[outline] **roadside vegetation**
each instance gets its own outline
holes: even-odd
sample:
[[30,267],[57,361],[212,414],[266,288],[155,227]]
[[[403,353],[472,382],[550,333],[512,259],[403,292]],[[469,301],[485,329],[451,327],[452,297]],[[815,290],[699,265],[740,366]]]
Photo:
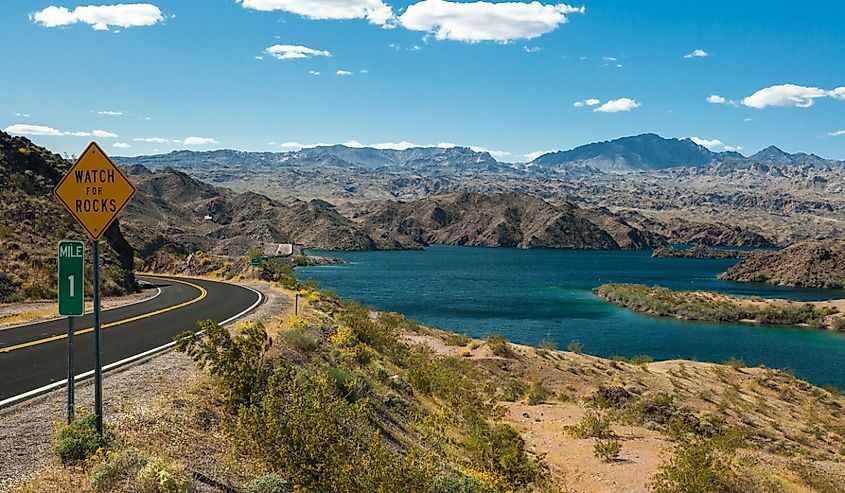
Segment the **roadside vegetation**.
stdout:
[[673,317],[688,320],[720,322],[740,322],[764,324],[806,326],[817,328],[833,328],[838,322],[837,309],[808,303],[779,301],[766,301],[755,299],[744,299],[715,293],[675,291],[660,287],[652,287],[636,284],[606,284],[594,289],[597,295],[610,302],[635,311],[652,315]]

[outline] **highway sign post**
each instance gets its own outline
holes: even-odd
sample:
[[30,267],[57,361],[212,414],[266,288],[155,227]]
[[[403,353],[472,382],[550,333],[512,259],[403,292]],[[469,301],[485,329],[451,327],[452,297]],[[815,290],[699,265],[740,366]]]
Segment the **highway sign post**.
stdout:
[[85,230],[92,241],[93,269],[93,299],[95,362],[94,376],[95,382],[95,405],[97,431],[101,436],[103,431],[102,378],[101,351],[100,256],[99,241],[119,214],[135,194],[136,189],[96,142],[92,141],[54,189],[54,194]]
[[74,338],[75,332],[74,323],[75,317],[83,316],[85,311],[84,300],[84,242],[65,240],[59,242],[58,251],[58,314],[68,318],[68,364],[67,393],[67,419],[69,424],[74,420],[74,379],[75,375],[74,366]]

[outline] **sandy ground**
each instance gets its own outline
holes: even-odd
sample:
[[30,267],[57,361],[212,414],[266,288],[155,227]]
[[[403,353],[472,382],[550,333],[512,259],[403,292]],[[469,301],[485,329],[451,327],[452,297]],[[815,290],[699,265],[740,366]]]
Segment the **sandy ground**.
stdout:
[[[54,433],[57,426],[64,423],[66,415],[66,393],[63,388],[14,406],[0,410],[0,491],[6,491],[56,460],[52,450]],[[120,421],[132,408],[142,408],[155,400],[164,392],[181,388],[196,374],[196,369],[188,357],[180,353],[168,351],[143,361],[104,374],[104,415],[107,423]],[[285,310],[289,304],[288,298],[269,288],[268,284],[263,282],[242,283],[267,294],[267,302],[245,319],[265,321]],[[93,406],[93,382],[89,380],[76,385],[77,405],[90,410]]]

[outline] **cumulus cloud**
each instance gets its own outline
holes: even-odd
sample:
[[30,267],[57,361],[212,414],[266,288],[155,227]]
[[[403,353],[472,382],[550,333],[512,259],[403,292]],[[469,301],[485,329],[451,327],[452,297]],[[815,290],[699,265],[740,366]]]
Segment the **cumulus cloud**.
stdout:
[[185,139],[181,142],[187,146],[206,146],[210,145],[219,144],[218,141],[212,138],[204,137],[200,137],[190,136]]
[[707,97],[707,102],[713,104],[724,104],[728,101],[723,97],[719,95],[714,94]]
[[836,130],[838,131],[829,132],[827,135],[832,137],[845,136],[845,130]]
[[315,76],[319,76],[320,74],[320,72],[319,71],[311,70],[307,73],[310,75]]
[[127,143],[122,142],[118,142],[114,144],[113,143],[113,147],[119,149],[126,149],[131,148],[131,145]]
[[340,69],[336,71],[336,75],[341,76],[348,76],[353,75],[353,73],[349,71],[341,69]]
[[697,49],[692,52],[685,55],[684,54],[684,58],[690,59],[691,58],[701,58],[706,57],[710,55],[709,53],[702,49]]
[[72,25],[80,22],[91,25],[94,30],[108,30],[111,25],[125,28],[143,26],[151,26],[164,21],[164,17],[158,7],[152,4],[144,3],[135,4],[94,5],[84,6],[78,6],[72,10],[62,6],[50,6],[29,16],[32,21],[48,28]]
[[5,128],[4,131],[9,134],[20,135],[45,136],[60,136],[65,135],[60,131],[51,127],[39,125],[19,124],[14,124]]
[[568,21],[567,14],[584,13],[584,7],[574,7],[564,4],[548,5],[535,1],[530,3],[520,2],[510,2],[494,3],[482,1],[470,2],[453,2],[445,0],[423,0],[409,6],[399,18],[399,24],[410,30],[432,33],[437,40],[452,40],[473,43],[485,41],[505,42],[532,39],[552,31]]
[[534,161],[535,160],[543,155],[551,153],[556,152],[555,150],[537,150],[539,151],[535,151],[524,154],[524,156],[528,162]]
[[641,104],[630,98],[624,97],[614,100],[611,99],[592,111],[596,112],[609,113],[622,112],[626,112],[639,107]]
[[334,20],[365,19],[374,24],[389,27],[394,17],[392,9],[381,0],[236,0],[246,8],[261,11],[281,11],[291,13],[315,20]]
[[602,102],[598,99],[592,98],[587,98],[589,99],[581,100],[577,101],[573,103],[573,107],[580,108],[586,106],[595,106],[600,104]]
[[845,100],[845,87],[839,87],[829,91],[816,87],[803,86],[792,84],[780,84],[761,89],[741,101],[744,106],[761,109],[771,106],[807,108],[813,106],[815,100],[818,99],[828,97],[841,100]]
[[87,137],[93,136],[99,138],[115,138],[119,135],[104,130],[84,131],[62,131],[48,126],[24,124],[14,124],[3,130],[7,133],[18,135],[43,136],[64,136]]
[[285,45],[277,44],[267,48],[265,52],[275,58],[280,60],[291,59],[304,59],[318,56],[331,57],[331,53],[329,51],[319,50],[297,45]]
[[691,141],[712,151],[738,151],[742,150],[742,146],[733,146],[727,145],[718,139],[707,139],[696,137],[690,137],[686,139]]

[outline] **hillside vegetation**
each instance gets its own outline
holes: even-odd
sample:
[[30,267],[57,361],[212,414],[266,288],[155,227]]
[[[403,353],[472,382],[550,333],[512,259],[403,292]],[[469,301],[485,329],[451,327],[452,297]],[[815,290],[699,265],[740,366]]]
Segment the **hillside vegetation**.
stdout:
[[[57,243],[63,239],[85,240],[86,234],[53,196],[52,190],[72,163],[22,137],[16,137],[0,132],[0,201],[0,303],[28,299],[49,299],[55,297]],[[103,291],[106,295],[130,292],[137,289],[134,277],[134,251],[122,236],[117,220],[105,234],[103,244]],[[86,278],[90,293],[91,270],[89,254]]]

